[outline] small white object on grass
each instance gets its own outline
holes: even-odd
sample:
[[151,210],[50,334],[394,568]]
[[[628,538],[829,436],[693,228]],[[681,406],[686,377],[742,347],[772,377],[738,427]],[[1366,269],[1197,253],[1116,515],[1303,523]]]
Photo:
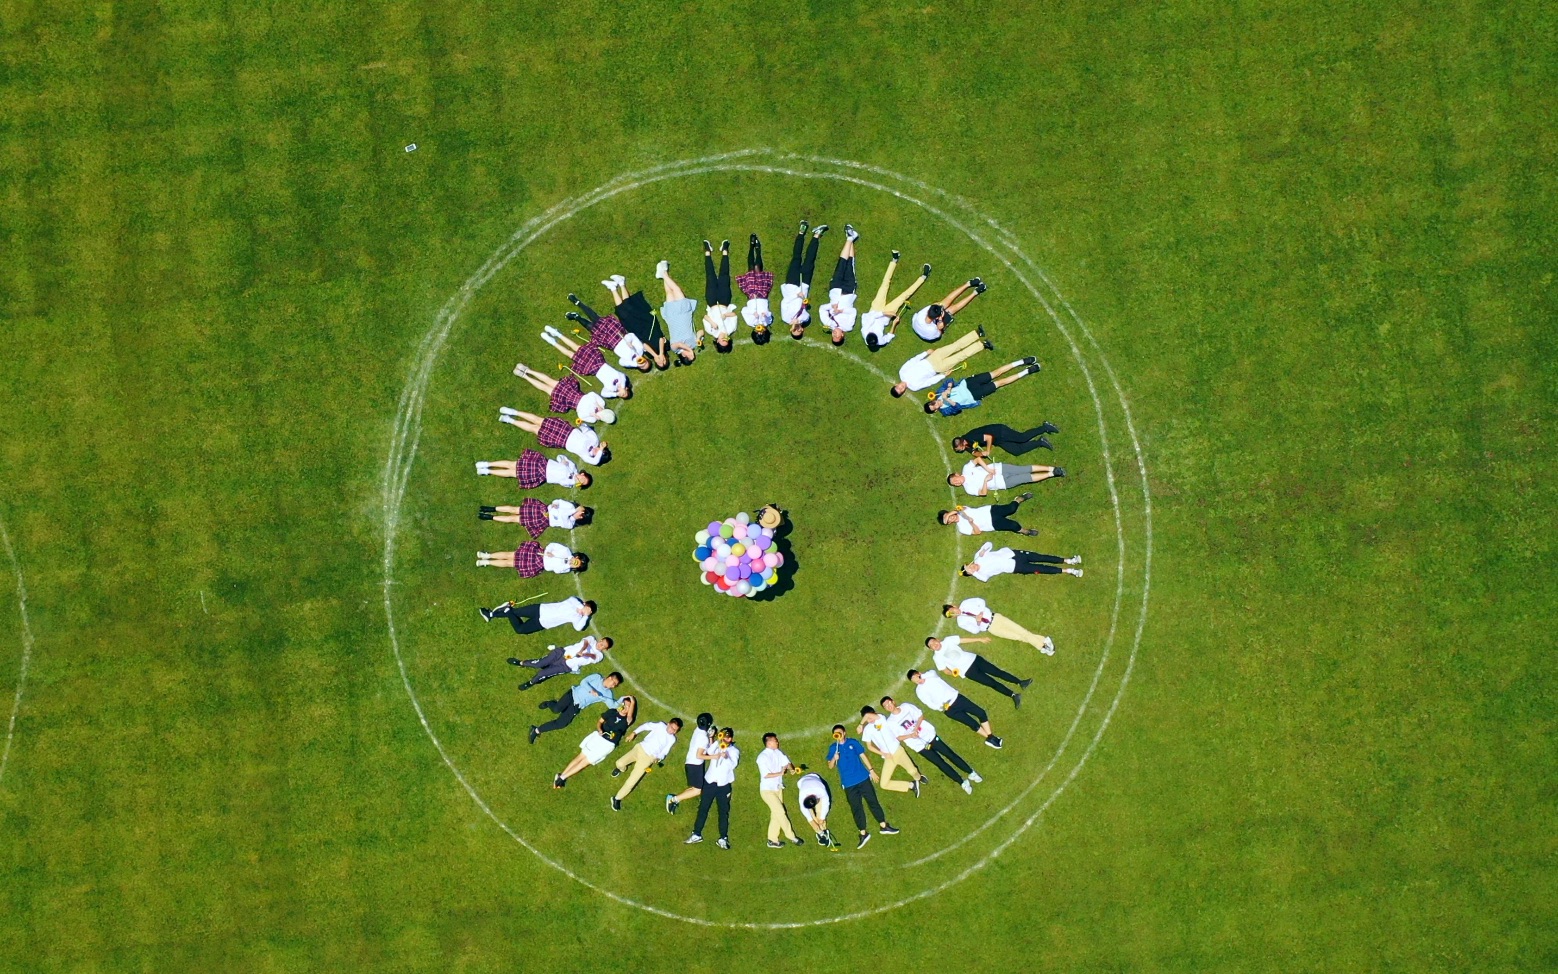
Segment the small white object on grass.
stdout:
[[405,146],[405,151],[408,153],[416,151],[418,147],[416,143],[411,143]]

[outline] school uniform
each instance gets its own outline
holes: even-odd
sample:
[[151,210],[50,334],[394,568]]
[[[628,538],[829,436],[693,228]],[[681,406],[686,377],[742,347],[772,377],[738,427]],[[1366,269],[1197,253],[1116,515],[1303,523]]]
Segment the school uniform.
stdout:
[[663,761],[675,743],[676,736],[665,722],[651,722],[641,725],[634,733],[639,739],[633,748],[615,762],[615,770],[622,771],[631,766],[632,770],[614,798],[620,802],[626,798],[655,763]]
[[569,646],[552,646],[544,657],[520,661],[519,665],[538,671],[520,689],[525,689],[565,673],[578,673],[584,668],[601,662],[604,655],[598,646],[598,639],[592,634]]
[[758,756],[756,762],[760,775],[759,789],[761,798],[769,808],[770,816],[767,833],[768,841],[778,841],[782,836],[792,842],[797,840],[782,801],[783,783],[783,771],[792,763],[782,750],[765,746]]
[[707,821],[710,808],[717,805],[719,822],[720,838],[728,840],[731,794],[740,752],[736,745],[731,744],[722,748],[716,745],[706,749],[710,755],[704,778],[704,785],[701,793],[698,812],[694,822],[693,834],[701,835]]
[[964,775],[973,774],[973,768],[943,740],[939,737],[933,724],[924,718],[921,710],[911,702],[897,705],[896,711],[891,716],[894,732],[903,737],[902,743],[914,752],[922,755],[958,786],[964,785]]
[[[869,719],[863,727],[862,736],[865,742],[876,747],[881,754],[883,762],[879,775],[878,783],[885,790],[899,792],[910,791],[920,776],[919,770],[893,731],[886,715],[879,714],[873,719]],[[892,776],[901,767],[910,777],[910,781],[895,781]]]
[[962,637],[956,636],[941,637],[941,647],[933,655],[933,662],[937,668],[951,676],[968,679],[995,690],[1009,698],[1016,692],[1000,681],[1005,681],[1021,689],[1022,679],[998,667],[983,657],[962,648]]
[[1004,616],[991,610],[984,599],[975,597],[963,600],[959,605],[956,623],[964,631],[977,635],[987,631],[998,637],[1031,644],[1045,655],[1054,655],[1054,644],[1041,635],[1033,633]]
[[864,807],[869,806],[878,823],[885,823],[886,817],[870,779],[870,772],[862,760],[867,752],[859,740],[847,737],[843,742],[833,742],[827,751],[826,760],[831,763],[837,758],[836,769],[858,831],[865,832],[869,828]]
[[951,718],[977,732],[988,717],[986,711],[961,694],[935,672],[922,673],[923,681],[915,686],[917,697],[927,709],[944,712]]
[[546,723],[538,726],[539,733],[545,733],[567,727],[584,708],[600,703],[613,712],[619,700],[604,684],[604,679],[598,674],[590,674],[556,700],[540,703],[539,708],[554,711],[558,716]]

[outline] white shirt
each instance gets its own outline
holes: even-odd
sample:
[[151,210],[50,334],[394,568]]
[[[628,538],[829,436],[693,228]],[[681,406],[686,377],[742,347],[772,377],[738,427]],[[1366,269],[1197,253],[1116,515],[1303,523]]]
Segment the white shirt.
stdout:
[[923,352],[914,356],[902,365],[899,370],[899,378],[912,391],[920,391],[932,387],[945,378],[944,374],[937,372],[930,364],[928,352]]
[[581,631],[589,624],[589,616],[578,614],[578,610],[584,606],[583,601],[576,597],[571,597],[560,602],[542,603],[539,608],[539,621],[543,628],[548,629],[571,624],[576,631]]
[[567,574],[572,570],[570,562],[574,554],[565,545],[555,542],[546,545],[542,553],[543,568],[547,571],[559,574]]
[[709,305],[704,316],[704,330],[710,337],[715,339],[728,337],[736,331],[738,320],[736,309],[729,305]]
[[605,400],[600,394],[593,392],[587,392],[582,395],[576,406],[576,413],[580,420],[586,423],[592,423],[599,420],[601,411],[606,408]]
[[627,378],[623,373],[604,363],[594,376],[603,384],[602,395],[606,398],[621,398],[627,389]]
[[645,347],[643,343],[636,335],[628,333],[612,348],[623,368],[636,368],[638,360],[645,355]]
[[[763,776],[760,781],[760,791],[783,791],[783,771],[786,766],[792,763],[782,750],[765,746],[756,759],[757,767]],[[769,778],[770,774],[779,774],[779,777]]]
[[749,299],[741,310],[741,316],[749,326],[756,327],[760,325],[765,326],[771,326],[773,322],[773,316],[768,298],[759,298],[755,297]]
[[716,747],[708,752],[711,754],[705,776],[706,783],[712,785],[730,785],[734,782],[736,766],[739,762],[740,752],[736,745],[732,744],[721,750]]
[[993,531],[993,517],[991,504],[977,507],[967,507],[958,512],[958,517],[955,523],[959,533],[965,535],[973,535],[976,527],[982,532]]
[[570,672],[577,673],[583,668],[599,662],[603,659],[603,654],[597,646],[597,640],[595,636],[587,636],[578,642],[564,648],[564,661]]
[[710,739],[709,732],[700,728],[695,728],[692,733],[690,743],[684,763],[688,765],[703,764],[703,759],[698,756],[699,750],[708,746]]
[[[904,738],[901,742],[916,752],[923,750],[934,737],[934,729],[928,722],[921,724],[923,714],[919,707],[910,703],[897,704],[897,709],[889,718],[892,732],[895,736],[912,735]],[[920,729],[916,734],[916,724],[920,724]]]
[[961,647],[962,637],[956,636],[941,637],[941,647],[933,655],[933,662],[937,668],[955,677],[964,677],[976,659],[976,655]]
[[555,528],[571,528],[574,524],[574,520],[578,507],[568,500],[559,498],[547,505],[548,525]]
[[665,722],[652,722],[640,725],[637,732],[640,737],[639,745],[645,753],[657,761],[664,759],[674,745],[676,738]]
[[834,288],[829,291],[829,303],[818,309],[819,323],[830,329],[836,329],[847,333],[854,329],[857,316],[855,305],[857,295],[853,293],[845,293],[840,289]]
[[810,321],[810,314],[806,307],[806,301],[809,291],[809,285],[794,285],[786,283],[781,285],[781,317],[786,324],[803,324]]
[[979,497],[981,489],[994,490],[1005,489],[1004,477],[1002,477],[999,464],[992,464],[988,467],[980,466],[975,460],[969,460],[961,470],[964,481],[963,487],[966,493]]
[[976,553],[971,563],[976,567],[969,574],[978,580],[986,582],[997,575],[1015,572],[1016,559],[1014,550],[1009,547],[995,549],[992,542],[986,542]]
[[929,708],[940,711],[946,710],[959,696],[959,692],[936,673],[923,673],[923,682],[916,685],[916,696]]
[[546,462],[546,482],[554,485],[570,487],[574,486],[578,470],[574,462],[565,456],[560,455]]
[[976,635],[989,629],[995,613],[989,609],[984,599],[975,597],[963,600],[959,605],[959,613],[956,620],[958,626],[968,632]]
[[812,772],[801,776],[796,785],[798,796],[804,811],[804,802],[806,798],[813,796],[818,797],[818,804],[815,812],[824,818],[828,809],[829,797],[825,781],[819,774]]
[[576,427],[569,433],[565,442],[565,449],[579,457],[585,462],[592,465],[599,465],[604,451],[601,447],[599,435],[588,424]]
[[875,719],[864,724],[862,731],[863,742],[872,744],[884,755],[890,755],[898,751],[900,743],[888,720],[884,715],[878,714]]
[[860,322],[862,336],[875,336],[879,347],[888,344],[896,337],[895,333],[886,331],[892,320],[891,316],[875,311],[868,311],[861,315]]
[[930,306],[926,306],[915,313],[912,319],[912,326],[915,334],[927,341],[936,341],[940,339],[942,332],[938,326],[930,321],[928,314]]

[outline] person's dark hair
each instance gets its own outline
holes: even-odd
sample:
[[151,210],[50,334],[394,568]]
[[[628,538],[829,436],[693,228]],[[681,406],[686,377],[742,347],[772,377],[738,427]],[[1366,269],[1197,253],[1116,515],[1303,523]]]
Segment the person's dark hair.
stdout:
[[607,637],[602,636],[598,639],[596,644],[597,648],[604,652],[610,649],[614,645],[614,641]]
[[928,414],[934,414],[936,411],[936,405],[932,402],[926,402],[923,407],[924,411]]
[[581,474],[584,478],[583,483],[578,484],[578,489],[587,489],[593,484],[593,476],[587,472],[582,472]]
[[798,341],[802,340],[804,337],[804,327],[799,334],[792,332],[791,335],[792,338]]
[[667,726],[674,726],[677,731],[683,728],[684,723],[680,717],[674,717],[667,721]]
[[873,352],[877,351],[880,347],[880,343],[875,335],[867,335],[865,338],[865,343],[869,350]]
[[877,714],[874,708],[868,705],[862,706],[860,712],[862,717]]
[[834,731],[847,731],[843,724],[835,724],[832,729]]
[[949,474],[947,478],[947,482],[949,486],[957,486],[952,482],[952,478],[957,474]]
[[947,604],[943,604],[942,608],[942,612],[945,617],[948,613],[956,607],[949,603]]
[[608,447],[602,450],[599,463],[603,464],[608,463],[612,458],[612,450]]
[[730,354],[733,350],[733,343],[727,339],[722,344],[719,340],[714,343],[715,352],[719,354]]
[[696,725],[698,729],[706,731],[713,727],[715,720],[712,713],[704,712],[699,714],[696,720]]
[[[959,453],[964,452],[971,446],[970,441],[963,437],[954,437],[952,440],[953,451]],[[961,442],[962,446],[958,446]]]
[[631,381],[624,375],[624,382],[623,393],[621,397],[625,400],[631,398],[632,394],[632,390]]
[[945,312],[945,308],[940,304],[931,304],[927,310],[927,318],[931,320],[937,319],[943,316]]
[[969,573],[967,567],[963,566],[958,569],[958,574],[963,577],[969,577]]
[[575,553],[574,556],[579,562],[579,566],[574,571],[578,573],[582,573],[588,570],[590,560],[588,555],[581,553]]
[[895,385],[890,388],[890,393],[893,398],[899,398],[903,396],[906,390],[901,390]]
[[906,675],[906,679],[912,681],[915,676],[919,675],[920,671],[914,669],[910,669]]
[[593,615],[599,606],[592,600],[588,600],[583,603],[590,609],[590,614]]
[[802,807],[808,809],[815,809],[819,803],[819,796],[815,795],[809,795],[802,799]]
[[594,512],[592,508],[585,506],[580,506],[576,513],[575,525],[587,525],[592,521]]
[[[679,356],[672,356],[663,366],[657,361],[651,359],[652,366],[662,372],[668,370],[674,361],[678,365],[682,364],[680,360]],[[650,371],[647,368],[643,371]]]
[[835,340],[832,340],[832,344],[836,347],[841,347],[844,343],[845,339],[841,337]]
[[884,696],[879,700],[879,705],[885,706],[886,703],[891,702],[897,702],[890,696]]
[[728,736],[732,743],[735,739],[735,733],[734,728],[730,727],[721,728],[721,736]]
[[941,510],[937,512],[936,520],[938,524],[945,524],[945,517],[951,512],[947,510]]
[[926,638],[924,645],[929,648],[931,642],[936,640],[937,637],[931,636]]
[[777,741],[778,735],[773,732],[765,732],[762,739],[765,745],[770,740]]
[[608,673],[605,679],[615,679],[620,686],[625,680],[624,679],[621,673],[613,670],[612,672]]
[[766,345],[771,339],[772,335],[770,329],[755,330],[752,337],[754,345]]

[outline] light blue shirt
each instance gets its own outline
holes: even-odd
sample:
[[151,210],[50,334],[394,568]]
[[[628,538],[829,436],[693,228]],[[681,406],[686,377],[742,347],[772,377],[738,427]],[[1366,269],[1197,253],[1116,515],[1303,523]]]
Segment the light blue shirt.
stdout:
[[617,706],[618,700],[604,684],[604,678],[599,674],[590,674],[572,689],[575,705],[581,709],[599,703],[604,704],[608,709]]

